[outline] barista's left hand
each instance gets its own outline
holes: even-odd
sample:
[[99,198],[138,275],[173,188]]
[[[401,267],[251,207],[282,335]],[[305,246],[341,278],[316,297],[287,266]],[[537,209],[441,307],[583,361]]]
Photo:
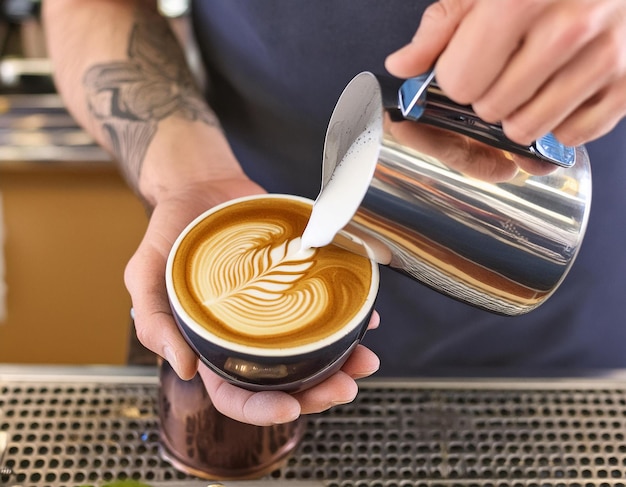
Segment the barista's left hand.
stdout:
[[[239,388],[225,381],[201,364],[197,370],[200,375],[215,407],[225,415],[242,422],[263,426],[293,421],[303,414],[318,413],[339,404],[349,403],[354,400],[359,388],[354,380],[371,375],[378,369],[380,359],[371,351],[362,345],[358,345],[341,369],[325,381],[308,390],[294,394],[278,391],[269,391],[253,392]],[[367,329],[377,328],[380,321],[378,313],[374,312]]]
[[427,9],[412,42],[386,58],[386,66],[390,73],[401,78],[416,76],[435,66],[437,81],[448,97],[461,104],[470,104],[480,117],[489,122],[501,121],[506,135],[515,142],[527,144],[551,131],[566,145],[577,145],[599,137],[612,129],[626,113],[626,2],[622,0],[440,0]]

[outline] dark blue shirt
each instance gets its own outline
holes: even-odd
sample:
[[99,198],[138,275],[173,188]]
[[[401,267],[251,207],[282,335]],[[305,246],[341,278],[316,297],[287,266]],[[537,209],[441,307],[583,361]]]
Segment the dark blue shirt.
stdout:
[[[299,194],[315,199],[320,187],[322,149],[328,120],[339,95],[349,80],[360,71],[384,72],[384,57],[412,39],[427,1],[389,0],[315,0],[263,0],[199,0],[194,3],[193,17],[198,41],[211,82],[208,96],[220,119],[236,154],[248,175],[272,192]],[[481,311],[443,296],[387,268],[382,268],[381,287],[377,306],[382,318],[381,329],[368,334],[365,342],[381,356],[381,374],[396,376],[429,374],[449,370],[458,372],[520,370],[524,373],[578,373],[582,370],[626,367],[626,224],[626,122],[622,122],[612,133],[587,145],[593,169],[593,200],[587,233],[578,257],[564,283],[548,301],[532,313],[519,317],[504,317]]]

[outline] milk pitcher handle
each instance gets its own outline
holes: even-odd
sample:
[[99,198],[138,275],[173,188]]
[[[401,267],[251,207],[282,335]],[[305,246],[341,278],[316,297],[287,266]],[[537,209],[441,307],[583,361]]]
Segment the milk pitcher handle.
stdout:
[[418,121],[463,134],[497,148],[564,167],[570,167],[574,165],[576,160],[576,150],[559,142],[552,134],[548,134],[538,139],[528,146],[515,143],[506,137],[500,123],[488,123],[479,118],[474,112],[470,106],[457,104],[445,96],[436,82],[434,70],[432,69],[422,75],[405,80],[397,89],[397,100],[393,101],[393,95],[387,99],[392,103],[396,103],[399,115],[408,120]]

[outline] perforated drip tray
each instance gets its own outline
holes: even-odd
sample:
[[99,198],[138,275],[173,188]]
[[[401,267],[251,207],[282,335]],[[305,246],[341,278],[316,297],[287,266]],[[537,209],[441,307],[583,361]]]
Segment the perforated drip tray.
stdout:
[[[355,402],[311,417],[302,443],[287,465],[264,479],[248,484],[317,485],[351,487],[467,486],[478,487],[563,487],[626,486],[626,381],[621,373],[604,379],[429,380],[364,382]],[[59,487],[101,483],[118,479],[136,479],[149,484],[208,485],[178,472],[159,457],[156,408],[157,382],[155,369],[109,368],[32,368],[0,366],[0,434],[5,432],[9,442],[2,466],[14,470],[6,485]]]

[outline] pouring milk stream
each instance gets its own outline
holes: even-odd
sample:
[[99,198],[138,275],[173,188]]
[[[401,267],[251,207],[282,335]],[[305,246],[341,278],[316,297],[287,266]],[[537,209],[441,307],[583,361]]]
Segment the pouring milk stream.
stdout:
[[373,126],[368,126],[354,141],[335,168],[329,180],[323,186],[313,206],[312,213],[301,238],[301,251],[316,247],[321,247],[329,244],[338,232],[348,224],[356,212],[370,184],[378,156],[382,134],[380,130]]

